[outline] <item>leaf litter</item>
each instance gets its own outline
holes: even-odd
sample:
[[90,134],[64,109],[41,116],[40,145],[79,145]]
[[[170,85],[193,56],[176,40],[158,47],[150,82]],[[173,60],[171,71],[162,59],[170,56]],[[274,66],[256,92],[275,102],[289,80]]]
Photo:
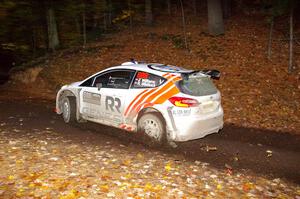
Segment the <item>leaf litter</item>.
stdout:
[[277,178],[272,180],[259,176],[233,172],[231,166],[225,164],[226,170],[219,170],[212,168],[209,164],[200,161],[190,162],[171,155],[167,155],[162,152],[145,149],[136,151],[126,146],[107,142],[102,145],[91,145],[85,142],[77,143],[62,137],[56,132],[49,130],[43,130],[39,132],[31,132],[15,133],[9,129],[0,129],[0,198],[59,198],[63,199],[86,198],[296,198],[300,196],[300,186],[296,185]]

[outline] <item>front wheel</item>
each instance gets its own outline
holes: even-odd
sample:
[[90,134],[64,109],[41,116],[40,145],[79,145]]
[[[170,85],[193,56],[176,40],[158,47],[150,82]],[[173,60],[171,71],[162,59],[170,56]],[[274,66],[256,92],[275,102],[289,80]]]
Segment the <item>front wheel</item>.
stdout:
[[62,114],[63,118],[66,123],[71,123],[76,121],[76,98],[74,97],[64,97],[62,101]]
[[163,143],[165,140],[165,126],[162,119],[158,114],[152,113],[147,113],[143,115],[142,115],[138,122],[138,131],[140,132],[147,137],[150,138],[151,142],[154,142],[154,144],[163,144]]

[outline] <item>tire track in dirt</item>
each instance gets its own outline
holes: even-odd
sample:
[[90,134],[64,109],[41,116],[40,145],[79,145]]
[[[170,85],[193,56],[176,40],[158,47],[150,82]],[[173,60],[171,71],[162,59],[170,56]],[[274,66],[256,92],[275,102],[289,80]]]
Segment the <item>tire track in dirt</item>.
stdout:
[[[300,184],[300,136],[294,135],[288,133],[276,132],[260,129],[251,129],[239,127],[232,125],[225,125],[224,129],[218,134],[210,135],[202,139],[181,143],[177,143],[177,148],[163,147],[165,148],[153,148],[153,150],[159,150],[167,153],[180,155],[184,159],[196,161],[206,162],[219,169],[223,169],[229,172],[242,171],[246,173],[255,173],[272,178],[283,178],[289,181]],[[86,141],[93,145],[99,145],[108,140],[118,145],[121,143],[125,145],[134,145],[138,151],[145,146],[140,144],[137,137],[131,134],[125,133],[117,129],[87,122],[72,126],[65,124],[61,118],[53,112],[54,102],[45,100],[23,99],[14,101],[4,100],[0,101],[0,120],[2,124],[16,128],[20,128],[29,130],[50,128],[75,142]]]

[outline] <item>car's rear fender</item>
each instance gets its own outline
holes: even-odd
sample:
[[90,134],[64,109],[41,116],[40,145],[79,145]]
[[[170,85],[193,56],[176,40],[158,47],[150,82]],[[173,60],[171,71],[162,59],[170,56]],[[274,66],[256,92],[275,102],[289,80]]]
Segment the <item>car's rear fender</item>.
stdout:
[[161,116],[161,117],[165,126],[165,131],[166,129],[167,136],[166,136],[168,141],[170,141],[174,140],[176,136],[176,132],[174,131],[174,127],[175,127],[171,120],[169,112],[170,112],[168,108],[167,110],[166,107],[160,104],[156,105],[152,106],[154,107],[149,107],[145,108],[140,111],[139,112],[137,116],[134,121],[135,123],[136,124],[137,124],[139,119],[143,114],[148,113],[152,113],[150,112],[157,113]]

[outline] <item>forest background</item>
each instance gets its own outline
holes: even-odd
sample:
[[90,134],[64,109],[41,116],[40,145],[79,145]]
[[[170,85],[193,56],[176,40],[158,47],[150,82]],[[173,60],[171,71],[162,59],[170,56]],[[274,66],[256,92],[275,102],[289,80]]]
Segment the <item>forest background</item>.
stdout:
[[117,65],[132,58],[139,60],[177,65],[195,69],[206,68],[217,69],[222,72],[222,79],[216,83],[222,94],[225,113],[225,122],[246,126],[271,129],[288,132],[300,133],[300,104],[299,39],[300,35],[299,24],[299,1],[285,0],[167,0],[58,0],[45,1],[23,0],[2,0],[0,4],[0,75],[5,81],[9,78],[4,87],[11,90],[15,89],[28,92],[32,95],[54,97],[56,92],[62,85],[83,79],[95,72],[112,65]]

